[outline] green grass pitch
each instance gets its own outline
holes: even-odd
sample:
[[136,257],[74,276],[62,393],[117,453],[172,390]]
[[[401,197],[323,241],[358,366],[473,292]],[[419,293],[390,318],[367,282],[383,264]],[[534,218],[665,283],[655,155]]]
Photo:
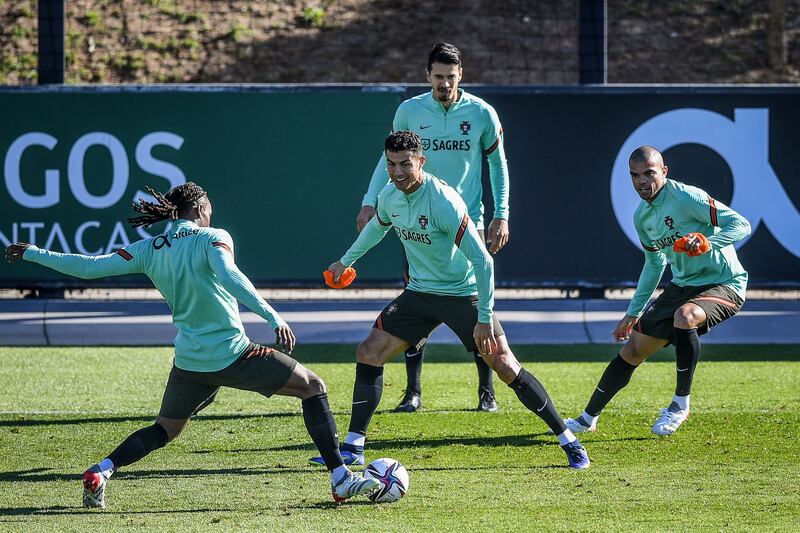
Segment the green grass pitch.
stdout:
[[[391,413],[406,382],[402,363],[387,365],[382,403],[371,425],[368,458],[395,457],[408,468],[411,481],[408,495],[398,503],[377,505],[363,498],[336,505],[331,500],[327,473],[305,463],[315,452],[303,427],[299,401],[225,389],[176,442],[115,474],[108,487],[106,511],[82,509],[80,474],[111,451],[126,435],[154,420],[171,362],[170,348],[0,348],[0,531],[231,531],[677,531],[796,530],[800,521],[800,444],[800,346],[706,346],[694,382],[692,416],[672,438],[651,435],[650,424],[673,395],[675,369],[668,350],[642,366],[600,419],[598,432],[581,438],[594,463],[587,472],[565,469],[565,457],[543,423],[520,404],[510,389],[496,381],[499,414],[473,412],[477,401],[474,364],[460,346],[432,346],[423,371],[424,411],[412,415]],[[607,345],[519,346],[514,348],[526,367],[544,383],[563,416],[578,415],[616,347]],[[354,374],[354,346],[304,346],[294,356],[325,379],[342,436],[346,432]]]

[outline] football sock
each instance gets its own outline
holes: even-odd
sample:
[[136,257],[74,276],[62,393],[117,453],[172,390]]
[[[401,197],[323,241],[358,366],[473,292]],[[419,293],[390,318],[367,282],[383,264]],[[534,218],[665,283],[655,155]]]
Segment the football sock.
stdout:
[[563,446],[572,442],[575,442],[577,439],[572,432],[568,428],[565,431],[557,436],[559,443],[559,445]]
[[696,328],[688,329],[684,329],[674,328],[674,334],[676,358],[676,367],[677,381],[675,393],[678,396],[686,396],[690,394],[694,373],[700,353],[700,343]]
[[424,346],[418,350],[414,345],[405,351],[405,359],[407,378],[407,385],[406,390],[414,392],[421,395],[421,372],[424,356]]
[[350,470],[344,465],[342,465],[332,470],[330,475],[331,477],[332,484],[334,484],[340,480],[341,480],[343,476],[347,474]]
[[524,405],[542,419],[549,427],[555,435],[562,435],[567,429],[561,417],[556,410],[550,398],[541,383],[531,374],[526,369],[522,368],[514,380],[509,385]]
[[109,479],[113,475],[115,468],[114,463],[108,458],[104,458],[98,465],[101,472],[106,479]]
[[676,405],[680,410],[684,411],[690,408],[690,395],[682,396],[675,395],[673,397],[672,404]]
[[338,467],[343,465],[343,460],[339,450],[339,444],[336,423],[330,408],[327,394],[323,393],[303,400],[302,405],[303,416],[306,428],[310,436],[320,453],[327,468],[331,471]]
[[348,432],[345,441],[346,444],[351,445],[357,448],[364,448],[366,438],[364,434]]
[[356,369],[356,376],[354,386],[351,418],[349,428],[350,432],[365,435],[372,416],[381,400],[383,383],[383,367],[377,367],[357,362]]
[[165,446],[169,440],[166,430],[159,424],[155,423],[152,425],[138,430],[125,439],[108,457],[115,467],[118,468],[131,464],[141,459],[153,451]]
[[493,376],[493,371],[483,359],[480,355],[478,351],[474,351],[473,354],[478,372],[479,382],[479,391],[487,391],[494,397]]
[[598,416],[594,416],[589,414],[585,411],[580,415],[580,417],[587,427],[591,427],[591,426],[596,424],[596,423],[599,418],[599,414]]
[[628,384],[636,367],[628,363],[618,354],[609,364],[605,370],[584,411],[592,417],[598,416],[606,405],[616,394],[620,390]]

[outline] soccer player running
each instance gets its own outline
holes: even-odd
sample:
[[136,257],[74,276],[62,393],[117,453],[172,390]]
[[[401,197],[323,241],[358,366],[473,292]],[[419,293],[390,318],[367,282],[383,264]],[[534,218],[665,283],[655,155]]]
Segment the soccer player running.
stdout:
[[[421,169],[426,161],[419,136],[412,131],[397,131],[385,140],[386,166],[391,181],[379,195],[376,213],[344,256],[329,267],[337,281],[344,270],[380,242],[392,226],[404,246],[411,274],[409,284],[399,296],[382,310],[368,336],[358,347],[356,373],[349,431],[341,448],[346,464],[364,464],[364,447],[369,422],[381,399],[383,383],[383,366],[396,354],[420,343],[442,322],[453,330],[468,350],[480,352],[484,360],[515,393],[525,406],[543,419],[557,437],[568,458],[569,466],[580,469],[590,465],[586,451],[566,426],[541,383],[519,363],[510,349],[502,328],[493,311],[494,296],[493,260],[481,241],[463,200],[453,188]],[[317,457],[312,462],[322,464],[324,459]]]
[[26,243],[11,244],[5,253],[9,262],[21,259],[40,264],[66,274],[87,279],[137,273],[145,273],[169,304],[178,333],[175,339],[175,357],[156,422],[133,433],[99,463],[92,466],[83,475],[85,507],[105,507],[105,490],[109,479],[116,470],[137,461],[176,438],[187,426],[189,418],[211,402],[221,386],[257,392],[268,397],[274,394],[301,398],[305,426],[331,473],[332,494],[336,502],[372,491],[380,484],[352,472],[345,466],[340,452],[336,424],[329,405],[325,384],[317,375],[281,351],[250,342],[241,322],[237,300],[267,321],[276,333],[276,342],[290,353],[295,343],[293,331],[260,295],[234,262],[234,244],[228,231],[211,227],[212,205],[205,191],[190,181],[174,188],[164,195],[147,188],[158,202],[141,201],[132,207],[143,216],[128,219],[134,227],[152,224],[164,220],[175,220],[170,232],[136,242],[112,254],[95,256],[51,252]]
[[[616,341],[628,341],[605,370],[583,413],[575,419],[566,419],[567,426],[574,432],[595,431],[599,415],[611,399],[628,384],[635,369],[659,349],[671,343],[675,345],[677,385],[671,404],[661,410],[652,428],[653,434],[672,435],[689,416],[691,387],[700,352],[699,336],[708,332],[710,328],[735,315],[744,303],[748,275],[738,260],[733,244],[750,234],[750,225],[746,219],[702,190],[667,178],[668,170],[659,151],[648,145],[634,150],[628,161],[633,187],[642,199],[634,214],[634,223],[644,250],[645,262],[634,296],[625,315],[613,331]],[[671,266],[672,280],[662,294],[642,313],[660,280],[668,262]],[[685,237],[685,251],[675,251],[675,242]]]
[[[430,50],[426,75],[432,87],[431,91],[404,101],[397,109],[393,123],[393,131],[407,130],[414,131],[421,137],[429,171],[443,180],[457,191],[467,204],[469,217],[477,227],[481,240],[485,239],[491,253],[496,253],[505,246],[509,238],[508,217],[509,178],[503,143],[503,131],[495,109],[481,99],[458,87],[463,76],[460,51],[452,44],[438,43]],[[423,363],[424,342],[419,346],[411,346],[406,353],[407,386],[404,396],[395,411],[413,412],[421,407],[421,371]],[[357,227],[359,231],[375,216],[377,196],[388,183],[384,158],[380,156],[357,218]],[[491,370],[476,351],[474,356],[478,372],[479,382],[477,411],[497,412]],[[484,229],[481,176],[483,156],[487,158],[491,186],[494,198],[494,215],[485,234]]]

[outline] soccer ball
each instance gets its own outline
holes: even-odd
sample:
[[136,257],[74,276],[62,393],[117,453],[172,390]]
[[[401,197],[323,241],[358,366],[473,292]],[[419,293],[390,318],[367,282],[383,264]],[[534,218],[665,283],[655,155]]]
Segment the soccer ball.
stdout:
[[395,459],[387,458],[381,458],[373,461],[367,466],[364,472],[365,477],[375,479],[381,482],[382,486],[369,495],[370,500],[377,503],[385,503],[397,501],[405,495],[409,486],[409,477],[406,468]]

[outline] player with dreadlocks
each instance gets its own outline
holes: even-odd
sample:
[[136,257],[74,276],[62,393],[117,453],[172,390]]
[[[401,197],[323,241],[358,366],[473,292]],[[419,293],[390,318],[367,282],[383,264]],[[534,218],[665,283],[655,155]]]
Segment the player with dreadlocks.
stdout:
[[161,194],[148,187],[156,202],[142,200],[132,206],[141,216],[127,219],[132,226],[147,226],[165,220],[175,220],[169,232],[136,242],[111,254],[96,256],[57,253],[25,243],[14,243],[7,248],[6,257],[11,262],[21,259],[40,264],[66,274],[87,279],[138,273],[147,275],[169,304],[178,333],[174,341],[175,357],[156,422],[133,433],[105,458],[83,473],[85,507],[105,507],[105,488],[110,477],[117,469],[132,464],[176,438],[188,424],[189,418],[211,402],[221,386],[253,391],[268,397],[274,394],[296,397],[302,400],[304,422],[313,441],[319,449],[330,472],[333,497],[337,501],[373,491],[380,483],[352,472],[345,466],[339,450],[336,424],[329,406],[326,387],[321,378],[281,351],[251,342],[245,333],[239,313],[238,301],[266,320],[276,332],[276,342],[290,353],[295,343],[294,333],[273,308],[259,295],[250,281],[234,263],[234,244],[228,231],[211,227],[212,205],[205,191],[190,181]]

